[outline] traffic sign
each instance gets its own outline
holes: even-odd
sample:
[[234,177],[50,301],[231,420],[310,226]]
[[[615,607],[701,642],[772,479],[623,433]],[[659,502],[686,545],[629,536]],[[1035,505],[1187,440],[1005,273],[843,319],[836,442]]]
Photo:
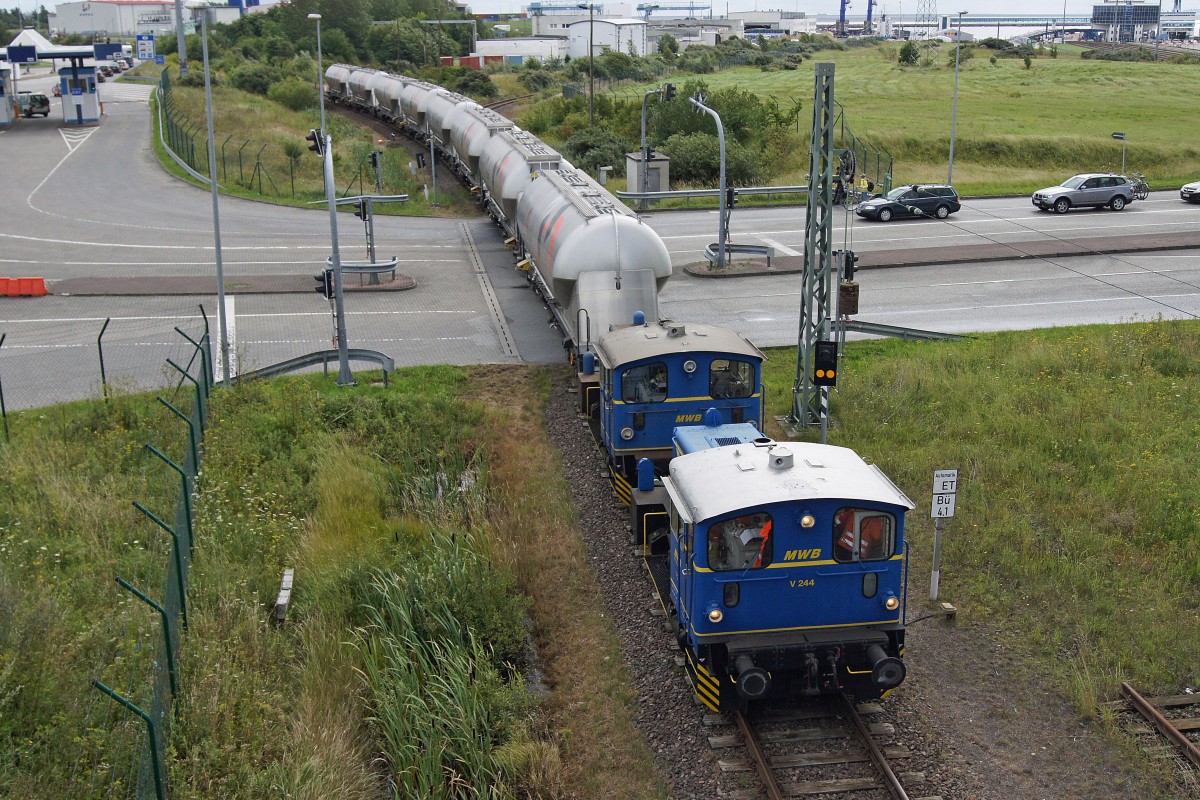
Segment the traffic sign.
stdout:
[[931,518],[949,518],[954,516],[956,496],[955,494],[935,494],[932,501]]
[[153,58],[155,58],[155,64],[161,66],[165,64],[165,56],[161,55],[157,55]]
[[7,49],[7,59],[9,63],[19,63],[32,64],[38,61],[37,47],[33,46],[9,46]]
[[946,518],[954,516],[956,492],[957,488],[957,469],[952,470],[937,470],[934,474],[931,514],[931,518]]
[[137,58],[140,60],[147,60],[156,59],[154,36],[151,34],[140,34],[136,36]]

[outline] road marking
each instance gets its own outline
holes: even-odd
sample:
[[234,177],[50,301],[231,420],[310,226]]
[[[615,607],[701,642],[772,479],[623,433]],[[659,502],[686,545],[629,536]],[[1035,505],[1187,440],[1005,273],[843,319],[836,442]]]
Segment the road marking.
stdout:
[[[478,311],[453,309],[439,310],[422,309],[413,310],[361,311],[348,312],[348,316],[403,316],[436,314],[453,315],[476,315]],[[7,325],[20,324],[103,322],[110,317],[67,317],[22,319],[14,318],[6,319],[0,318],[0,322]],[[241,313],[242,319],[299,318],[328,318],[328,311],[316,312]],[[113,316],[111,321],[120,322],[143,321],[158,321],[178,323],[181,318],[177,313],[169,315],[135,316]]]
[[516,360],[520,360],[520,354],[493,287],[482,262],[469,227],[466,223],[460,223],[460,229],[466,241],[471,263],[479,284],[502,350],[506,357]]
[[96,128],[60,128],[59,131],[68,148],[68,155],[80,146],[98,129]]
[[798,256],[802,255],[802,251],[797,251],[780,243],[776,240],[759,235],[758,238],[766,244],[780,251],[789,256]]

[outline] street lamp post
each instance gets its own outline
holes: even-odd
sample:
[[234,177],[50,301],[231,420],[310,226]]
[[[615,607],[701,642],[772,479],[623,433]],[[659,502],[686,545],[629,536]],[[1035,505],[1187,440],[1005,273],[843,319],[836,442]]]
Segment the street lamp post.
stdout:
[[318,60],[318,88],[320,107],[320,129],[323,137],[326,129],[325,109],[323,86],[323,71],[321,41],[321,22],[322,16],[318,13],[310,13],[307,18],[316,21]]
[[1113,132],[1111,135],[1113,139],[1120,140],[1122,143],[1122,151],[1121,174],[1125,175],[1126,155],[1126,134],[1123,132]]
[[595,7],[593,3],[587,3],[576,6],[580,9],[587,9],[589,12],[589,55],[588,67],[589,75],[589,127],[594,126],[594,15],[594,9]]
[[321,14],[308,14],[308,18],[317,21],[318,68],[318,87],[320,96],[321,122],[322,129],[318,135],[321,145],[319,152],[323,161],[323,176],[330,223],[331,241],[331,264],[333,275],[335,326],[339,365],[337,385],[350,386],[355,384],[349,365],[347,336],[345,318],[343,274],[340,256],[332,154],[332,139],[325,131],[325,116],[323,92],[323,72],[320,33]]
[[968,11],[959,11],[958,16],[958,33],[956,37],[956,51],[954,87],[952,109],[952,117],[949,152],[948,184],[953,185],[953,170],[958,88],[962,27],[962,18]]

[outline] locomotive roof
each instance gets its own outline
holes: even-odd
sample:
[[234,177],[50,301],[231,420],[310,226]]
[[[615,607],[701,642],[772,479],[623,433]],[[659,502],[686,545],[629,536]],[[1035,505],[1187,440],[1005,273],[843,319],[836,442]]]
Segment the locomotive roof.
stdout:
[[[596,345],[596,352],[603,365],[610,369],[620,365],[660,355],[687,352],[719,352],[765,360],[763,353],[738,333],[728,328],[705,324],[662,321],[656,324],[651,323],[612,330],[604,334]],[[672,330],[682,331],[681,335],[672,335]]]
[[[739,444],[709,449],[676,457],[670,463],[669,490],[693,521],[703,521],[738,511],[786,501],[835,499],[858,500],[896,505],[911,509],[916,506],[876,467],[848,448],[804,442],[774,442],[766,446]],[[786,461],[790,452],[791,466],[773,467],[772,461]]]

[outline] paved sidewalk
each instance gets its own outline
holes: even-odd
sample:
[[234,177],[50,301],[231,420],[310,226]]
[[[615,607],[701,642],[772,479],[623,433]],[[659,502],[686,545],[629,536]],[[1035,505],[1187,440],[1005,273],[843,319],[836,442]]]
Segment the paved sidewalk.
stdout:
[[[856,251],[859,257],[858,267],[862,269],[968,263],[1009,260],[1139,252],[1181,249],[1200,249],[1200,231],[1113,237],[1087,237],[1016,242],[1011,244],[989,244],[896,249],[890,250]],[[692,275],[709,278],[723,278],[773,274],[794,274],[802,271],[804,256],[781,256],[772,258],[769,268],[765,259],[740,260],[717,272],[706,260],[686,265],[683,270]]]

